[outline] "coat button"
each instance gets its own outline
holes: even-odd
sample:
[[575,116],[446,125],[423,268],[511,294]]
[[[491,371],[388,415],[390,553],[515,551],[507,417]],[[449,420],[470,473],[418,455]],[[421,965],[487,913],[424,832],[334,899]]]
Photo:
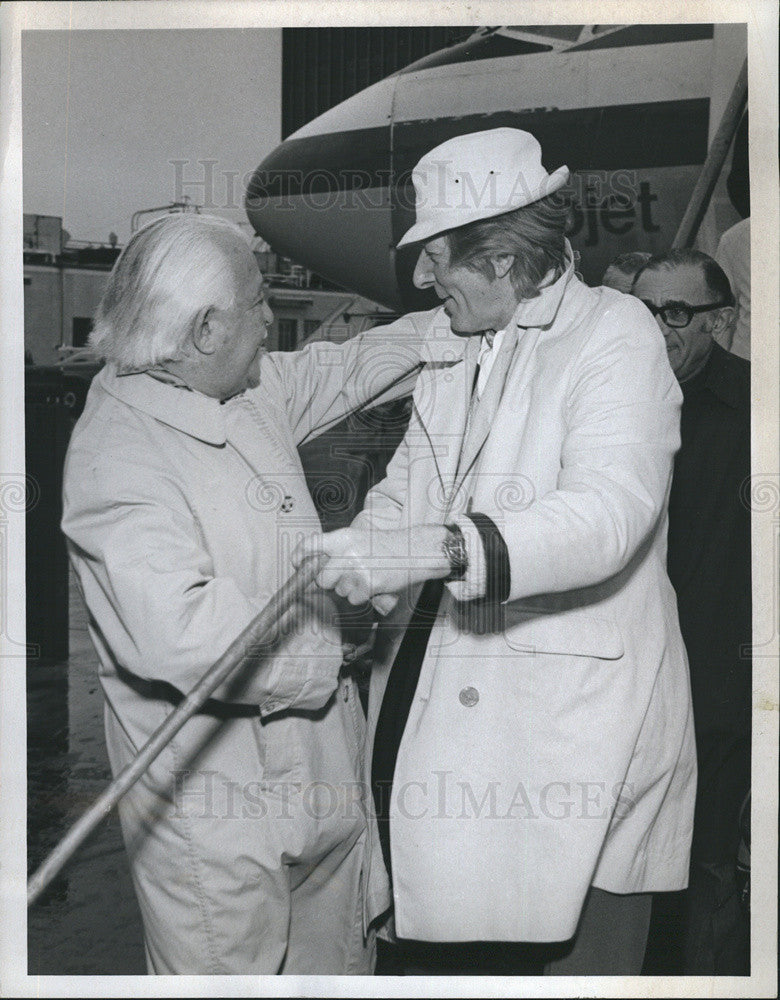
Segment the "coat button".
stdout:
[[479,700],[479,692],[473,687],[466,687],[459,692],[459,699],[462,705],[466,707],[472,707],[476,705]]

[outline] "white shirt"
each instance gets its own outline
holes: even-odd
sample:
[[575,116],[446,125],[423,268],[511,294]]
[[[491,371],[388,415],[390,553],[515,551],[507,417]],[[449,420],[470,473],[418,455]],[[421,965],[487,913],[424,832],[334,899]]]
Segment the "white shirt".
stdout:
[[479,368],[475,390],[478,398],[480,398],[486,386],[495,360],[500,350],[506,331],[503,329],[492,334],[483,334],[478,361]]

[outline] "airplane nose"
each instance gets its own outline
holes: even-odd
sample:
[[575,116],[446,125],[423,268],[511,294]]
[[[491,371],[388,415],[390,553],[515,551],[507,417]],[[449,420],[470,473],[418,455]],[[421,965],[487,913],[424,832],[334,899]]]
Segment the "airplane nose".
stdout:
[[391,124],[393,91],[397,80],[389,78],[352,97],[294,133],[258,166],[247,189],[246,210],[254,229],[279,253],[286,255],[339,285],[351,289],[400,311],[403,306],[392,266],[388,266],[393,249],[391,190]]
[[[389,77],[353,96],[302,127],[266,157],[256,170],[247,188],[246,211],[253,228],[277,252],[289,257],[340,286],[378,302],[398,313],[436,307],[439,300],[430,290],[416,291],[411,278],[418,251],[414,245],[395,250],[395,244],[414,222],[414,192],[410,175],[419,155],[419,130],[408,136],[408,126],[394,121],[401,77]],[[409,79],[405,90],[415,92],[420,88]],[[440,139],[431,137],[431,146]]]
[[[519,38],[513,27],[482,29],[465,41],[423,58],[346,100],[299,129],[261,163],[248,187],[246,209],[254,228],[275,249],[342,286],[395,309],[426,309],[438,303],[430,288],[417,290],[412,279],[418,252],[414,246],[393,249],[415,221],[411,172],[422,155],[453,136],[502,127],[525,129],[539,140],[546,166],[568,163],[574,174],[565,196],[572,199],[571,241],[584,250],[581,268],[589,283],[596,284],[610,260],[628,244],[656,252],[668,244],[707,153],[713,27],[683,25],[651,29],[618,28],[603,34],[594,29],[585,40]],[[655,43],[668,45],[673,74],[659,74],[650,50]],[[638,141],[636,121],[647,124]]]

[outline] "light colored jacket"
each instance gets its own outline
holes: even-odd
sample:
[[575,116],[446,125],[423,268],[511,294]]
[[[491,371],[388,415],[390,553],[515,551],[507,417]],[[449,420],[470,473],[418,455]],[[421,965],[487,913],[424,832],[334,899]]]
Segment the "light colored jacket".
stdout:
[[[65,470],[63,528],[89,613],[89,630],[99,656],[109,756],[117,773],[170,713],[178,692],[188,692],[293,571],[289,555],[300,538],[320,528],[295,446],[327,427],[417,363],[423,346],[417,329],[405,320],[338,345],[318,342],[301,353],[264,355],[259,387],[224,402],[159,381],[147,373],[121,375],[108,365],[95,378],[69,447]],[[360,859],[372,853],[360,788],[365,721],[352,683],[339,677],[341,643],[331,599],[316,590],[287,615],[276,637],[212,695],[234,712],[236,703],[259,706],[259,716],[238,718],[202,716],[190,720],[119,807],[153,967],[156,971],[275,972],[284,960],[289,912],[286,865],[315,865],[358,846]],[[388,906],[387,887],[380,876],[365,899],[365,921]],[[356,894],[361,869],[351,872]]]
[[733,328],[725,330],[719,337],[719,343],[728,350],[749,361],[751,357],[751,318],[750,217],[735,224],[723,233],[719,242],[715,257],[729,279],[736,306],[736,316]]
[[[671,585],[665,572],[668,489],[679,438],[680,393],[655,322],[639,301],[608,289],[587,289],[570,269],[558,281],[518,308],[466,433],[479,338],[471,338],[463,360],[451,366],[428,366],[418,381],[410,427],[383,480],[369,495],[358,525],[388,527],[456,521],[465,528],[476,568],[478,536],[465,512],[472,511],[492,518],[507,546],[511,582],[507,602],[489,607],[467,599],[484,591],[478,572],[447,586],[432,633],[397,760],[390,811],[396,933],[414,939],[552,941],[572,937],[589,885],[618,893],[682,889],[686,885],[695,785],[695,762],[687,664]],[[369,705],[369,753],[387,677],[418,591],[407,593],[379,631]],[[428,322],[442,323],[440,310]]]

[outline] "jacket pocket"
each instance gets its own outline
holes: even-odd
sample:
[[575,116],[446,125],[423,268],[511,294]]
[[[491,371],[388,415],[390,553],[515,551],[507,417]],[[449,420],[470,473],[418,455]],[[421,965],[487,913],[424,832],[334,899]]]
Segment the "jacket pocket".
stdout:
[[294,719],[280,715],[265,721],[259,718],[251,720],[257,745],[258,754],[262,769],[262,781],[295,780],[299,775],[301,767],[301,748],[294,725]]
[[561,654],[611,660],[621,659],[625,652],[623,637],[615,622],[608,618],[576,611],[545,613],[506,606],[504,635],[507,643],[512,650],[525,655],[548,654]]

